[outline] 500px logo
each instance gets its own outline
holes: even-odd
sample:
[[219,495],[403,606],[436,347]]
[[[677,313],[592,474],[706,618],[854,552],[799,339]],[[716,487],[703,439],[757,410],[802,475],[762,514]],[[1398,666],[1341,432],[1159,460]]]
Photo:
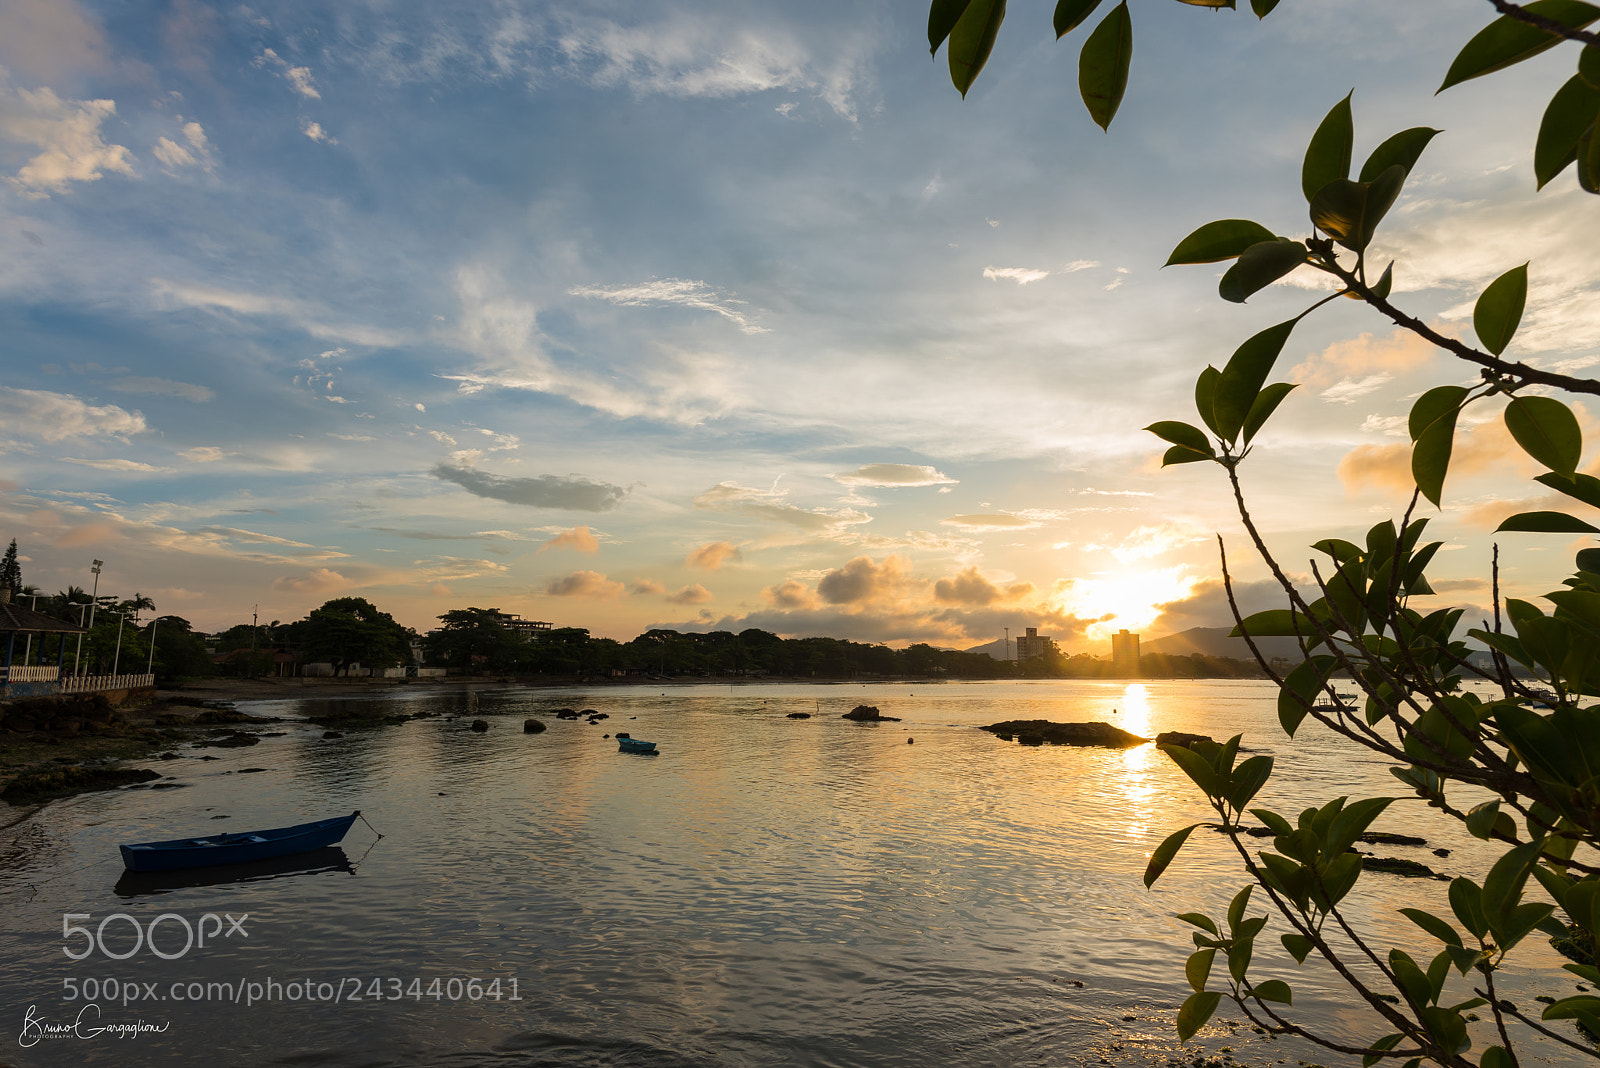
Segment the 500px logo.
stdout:
[[[75,952],[71,944],[62,946],[63,954],[74,961],[86,959],[98,949],[105,957],[115,960],[129,959],[147,945],[152,954],[168,961],[183,958],[193,948],[204,948],[208,937],[215,941],[218,936],[229,938],[236,934],[248,939],[245,922],[249,917],[248,912],[237,917],[230,914],[204,913],[195,925],[178,913],[162,913],[143,926],[138,919],[126,913],[116,913],[105,916],[92,931],[88,927],[75,925],[73,921],[92,921],[92,914],[70,914],[63,914],[63,941],[70,943],[80,937],[84,939],[83,947]],[[107,946],[107,928],[115,923],[112,932],[118,942],[124,942],[122,925],[130,926],[133,934],[133,946],[120,952]],[[162,939],[169,944],[167,950],[157,944],[156,932],[163,925],[167,926]],[[182,928],[183,945],[174,951],[170,951]],[[224,920],[228,926],[224,932]]]

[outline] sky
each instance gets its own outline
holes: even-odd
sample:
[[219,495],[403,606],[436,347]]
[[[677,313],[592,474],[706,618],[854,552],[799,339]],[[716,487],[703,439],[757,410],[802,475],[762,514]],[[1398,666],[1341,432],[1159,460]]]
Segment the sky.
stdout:
[[[966,648],[1033,625],[1074,651],[1109,653],[1108,632],[1125,626],[1150,636],[1229,622],[1218,579],[1219,533],[1247,611],[1276,604],[1215,464],[1160,468],[1161,443],[1140,428],[1160,418],[1193,421],[1194,375],[1323,294],[1307,268],[1238,306],[1216,297],[1222,265],[1160,268],[1178,239],[1212,218],[1249,218],[1297,239],[1310,232],[1298,175],[1305,143],[1326,110],[1354,88],[1357,163],[1387,135],[1418,124],[1441,128],[1379,235],[1373,255],[1396,259],[1396,302],[1445,332],[1471,340],[1471,304],[1489,280],[1531,260],[1528,312],[1507,356],[1576,373],[1600,363],[1600,206],[1566,174],[1536,193],[1530,156],[1540,113],[1575,61],[1569,48],[1435,95],[1453,53],[1493,15],[1482,0],[1286,0],[1269,19],[1167,3],[1136,3],[1131,88],[1109,133],[1096,128],[1077,97],[1078,35],[1054,42],[1048,2],[1014,1],[990,64],[964,101],[925,45],[925,0],[279,3],[8,0],[0,19],[0,539],[18,539],[25,581],[48,591],[91,585],[90,560],[104,559],[100,593],[142,594],[203,630],[300,616],[332,597],[361,596],[422,631],[451,608],[491,607],[625,641],[648,628],[730,629]],[[1299,383],[1241,470],[1253,515],[1292,576],[1309,579],[1312,541],[1361,535],[1407,506],[1406,411],[1423,389],[1475,376],[1348,301],[1336,301],[1296,329],[1273,378]],[[1553,506],[1490,404],[1466,413],[1442,510],[1423,505],[1442,550],[1426,608],[1458,603],[1483,618],[1494,526],[1511,511]],[[1499,537],[1504,592],[1529,598],[1556,587],[1585,538],[1510,533]]]

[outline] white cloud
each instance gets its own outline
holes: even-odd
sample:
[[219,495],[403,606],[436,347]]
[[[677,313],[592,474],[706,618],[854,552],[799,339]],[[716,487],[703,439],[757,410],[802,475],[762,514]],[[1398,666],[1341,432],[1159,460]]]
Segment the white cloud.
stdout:
[[26,390],[0,386],[0,424],[9,434],[51,442],[58,442],[77,437],[107,436],[123,438],[148,430],[142,413],[128,411],[115,405],[93,406],[74,396],[46,391]]
[[887,463],[866,464],[852,472],[836,474],[832,476],[836,481],[848,486],[869,487],[912,487],[958,484],[959,480],[948,477],[931,466]]
[[831,536],[845,532],[849,527],[870,522],[871,516],[852,509],[831,510],[820,508],[807,510],[788,503],[784,493],[741,486],[733,482],[722,482],[696,497],[693,502],[697,508],[731,513],[795,527],[812,534]]
[[1083,259],[1078,259],[1063,265],[1062,270],[1067,273],[1073,273],[1084,270],[1092,269],[1100,266],[1100,262],[1095,260]]
[[1044,279],[1049,276],[1050,272],[1046,270],[1013,267],[999,268],[990,266],[984,268],[983,277],[992,280],[1015,280],[1019,286],[1024,286],[1032,282]]
[[170,471],[169,468],[158,467],[145,463],[121,458],[105,459],[88,459],[68,457],[60,457],[65,462],[105,470],[126,472],[149,473],[158,473]]
[[200,124],[192,121],[183,125],[182,134],[188,145],[182,145],[167,137],[160,137],[152,151],[156,158],[171,171],[188,166],[196,166],[208,173],[214,172],[215,165],[207,138]]
[[316,89],[310,69],[303,66],[297,67],[291,66],[272,49],[266,48],[255,62],[255,66],[272,69],[289,84],[296,94],[308,99],[321,99],[320,92]]
[[204,386],[152,377],[127,377],[111,382],[111,388],[119,392],[176,397],[198,403],[208,402],[216,397],[214,391]]
[[1323,391],[1320,395],[1328,402],[1349,404],[1361,397],[1377,391],[1394,378],[1385,372],[1366,376],[1359,379],[1349,378],[1343,379]]
[[630,286],[577,286],[568,290],[569,295],[598,299],[625,306],[678,305],[712,311],[736,324],[745,334],[759,334],[768,332],[735,307],[747,302],[719,294],[704,282],[685,279],[669,278]]
[[303,122],[302,132],[306,137],[315,142],[331,144],[337,144],[339,140],[330,134],[317,122],[308,119]]
[[28,199],[45,199],[52,193],[67,193],[70,183],[96,181],[107,171],[133,176],[135,159],[126,147],[106,142],[101,132],[102,124],[117,113],[114,100],[64,100],[48,87],[37,90],[13,89],[4,81],[4,71],[0,68],[0,139],[40,149],[15,175],[5,178],[6,183]]
[[1393,436],[1406,436],[1408,432],[1408,416],[1380,416],[1376,414],[1369,414],[1364,420],[1361,426],[1362,431],[1380,433]]
[[225,458],[228,454],[218,447],[201,446],[178,451],[178,456],[193,463],[207,463],[218,462]]
[[1021,516],[1007,513],[971,514],[953,516],[940,520],[941,524],[955,527],[962,530],[975,533],[1003,530],[1016,530],[1034,528],[1041,525],[1039,521]]

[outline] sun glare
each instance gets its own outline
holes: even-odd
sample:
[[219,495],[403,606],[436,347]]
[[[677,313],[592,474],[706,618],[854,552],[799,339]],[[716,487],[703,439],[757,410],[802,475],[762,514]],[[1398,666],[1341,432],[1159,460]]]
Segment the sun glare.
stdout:
[[1073,580],[1064,593],[1063,607],[1078,617],[1099,620],[1086,629],[1086,638],[1097,641],[1109,641],[1110,635],[1122,628],[1139,633],[1151,625],[1161,614],[1159,606],[1186,598],[1193,590],[1195,581],[1181,565],[1168,568],[1103,574],[1095,577]]

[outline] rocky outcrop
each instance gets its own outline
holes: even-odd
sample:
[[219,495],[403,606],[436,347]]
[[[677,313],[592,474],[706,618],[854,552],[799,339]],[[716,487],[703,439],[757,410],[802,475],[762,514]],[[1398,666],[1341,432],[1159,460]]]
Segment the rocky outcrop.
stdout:
[[542,732],[547,729],[546,725],[542,721],[535,718],[529,718],[524,721],[523,730],[525,734],[534,734]]
[[1180,746],[1192,749],[1196,743],[1202,741],[1215,743],[1209,736],[1176,731],[1169,731],[1157,734],[1155,741],[1159,745],[1165,745]]
[[883,716],[875,706],[857,705],[851,712],[844,714],[841,718],[859,722],[899,722],[899,718]]
[[472,731],[481,733],[489,731],[489,723],[483,719],[474,719],[469,727]]
[[812,714],[805,712],[794,712],[787,714],[786,718],[793,719],[807,719],[812,718]]
[[1125,748],[1149,742],[1150,739],[1137,736],[1104,722],[1071,723],[1059,723],[1043,720],[1015,720],[979,727],[1007,741],[1014,739],[1025,745],[1040,745],[1044,744]]
[[131,784],[148,782],[160,778],[159,773],[146,769],[70,766],[29,772],[19,775],[9,783],[0,797],[14,805],[28,804],[83,792],[117,788]]

